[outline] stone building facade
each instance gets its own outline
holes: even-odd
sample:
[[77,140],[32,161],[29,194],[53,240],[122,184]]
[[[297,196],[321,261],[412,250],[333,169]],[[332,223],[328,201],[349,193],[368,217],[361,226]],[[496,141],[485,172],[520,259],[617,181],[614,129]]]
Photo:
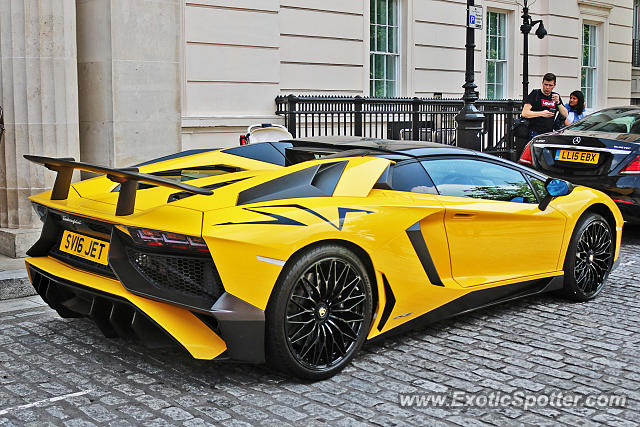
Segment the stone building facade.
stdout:
[[[379,72],[371,59],[378,52],[386,54],[395,49],[395,96],[410,97],[461,97],[464,80],[466,0],[302,0],[247,0],[231,2],[222,0],[201,0],[186,3],[184,19],[183,145],[187,147],[200,147],[204,141],[215,140],[217,144],[236,143],[230,136],[253,123],[275,120],[273,98],[279,94],[372,95],[377,89],[370,84],[371,72]],[[558,75],[558,91],[565,96],[582,86],[583,68],[593,79],[591,109],[630,103],[631,94],[631,71],[633,0],[539,0],[532,3],[531,12],[535,19],[542,19],[549,34],[542,40],[530,35],[530,88],[537,87],[543,74],[550,71]],[[474,2],[483,6],[485,15],[483,30],[477,31],[476,80],[481,97],[520,98],[522,90],[522,36],[520,32],[522,0],[485,0]],[[380,49],[379,29],[383,28],[389,41],[389,26],[395,34],[394,49]],[[496,66],[502,74],[499,90],[489,94],[490,85],[496,88]],[[379,20],[380,8],[388,9],[387,20]],[[585,25],[592,31],[590,41],[584,41]],[[591,42],[590,58],[584,58],[585,45]],[[582,65],[590,60],[591,69]]]
[[[238,135],[253,123],[282,122],[275,112],[274,98],[280,94],[304,94],[421,97],[461,97],[464,79],[466,0],[4,0],[0,2],[0,103],[4,107],[7,132],[0,147],[0,253],[21,255],[36,235],[37,221],[26,198],[51,186],[54,175],[22,160],[25,153],[78,158],[84,161],[121,167],[149,158],[193,148],[237,145]],[[591,108],[628,104],[640,96],[640,70],[632,67],[632,50],[637,33],[637,0],[530,0],[533,19],[542,19],[549,34],[542,40],[530,36],[530,87],[536,87],[542,75],[550,70],[558,75],[558,91],[565,96],[577,88],[589,91]],[[476,32],[476,81],[481,97],[521,98],[522,36],[519,31],[522,0],[475,0],[484,9],[484,28]]]

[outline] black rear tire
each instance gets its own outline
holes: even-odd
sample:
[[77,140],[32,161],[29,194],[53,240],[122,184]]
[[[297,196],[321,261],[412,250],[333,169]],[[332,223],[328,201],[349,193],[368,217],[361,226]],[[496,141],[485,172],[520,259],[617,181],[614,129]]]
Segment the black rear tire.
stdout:
[[268,363],[276,369],[303,379],[316,380],[328,378],[339,372],[350,362],[365,340],[370,327],[372,315],[372,301],[371,280],[361,259],[347,248],[332,243],[313,248],[292,260],[288,264],[272,294],[266,313],[266,342]]
[[609,224],[601,215],[594,213],[587,213],[579,219],[573,232],[564,263],[564,285],[562,293],[566,298],[576,301],[583,302],[594,298],[601,292],[605,285],[613,264],[615,245],[614,235]]

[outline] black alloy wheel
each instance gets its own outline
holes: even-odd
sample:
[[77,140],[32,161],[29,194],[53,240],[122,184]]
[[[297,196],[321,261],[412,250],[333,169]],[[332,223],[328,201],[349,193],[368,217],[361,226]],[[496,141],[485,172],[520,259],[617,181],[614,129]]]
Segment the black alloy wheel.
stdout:
[[590,213],[580,219],[577,224],[570,243],[565,262],[565,281],[564,294],[570,298],[579,301],[586,301],[595,297],[603,289],[613,264],[615,241],[610,226],[604,218],[598,214]]
[[292,289],[286,311],[285,332],[290,349],[300,363],[311,369],[329,367],[338,363],[347,355],[356,343],[361,328],[364,321],[364,311],[366,307],[366,296],[362,285],[363,279],[346,260],[338,258],[325,258],[311,265],[301,276]]
[[356,255],[341,246],[328,245],[315,248],[305,254],[288,269],[280,286],[275,290],[267,312],[267,343],[270,360],[277,368],[307,379],[322,379],[333,375],[346,366],[363,343],[370,327],[372,308],[371,284],[365,267]]

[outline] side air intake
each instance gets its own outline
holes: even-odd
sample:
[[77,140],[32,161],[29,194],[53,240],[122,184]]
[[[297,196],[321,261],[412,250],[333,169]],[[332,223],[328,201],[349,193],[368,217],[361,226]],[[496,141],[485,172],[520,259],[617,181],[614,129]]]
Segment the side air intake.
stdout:
[[239,195],[237,204],[240,205],[284,199],[315,197],[331,197],[348,162],[346,161],[340,161],[316,165],[272,180],[243,191]]

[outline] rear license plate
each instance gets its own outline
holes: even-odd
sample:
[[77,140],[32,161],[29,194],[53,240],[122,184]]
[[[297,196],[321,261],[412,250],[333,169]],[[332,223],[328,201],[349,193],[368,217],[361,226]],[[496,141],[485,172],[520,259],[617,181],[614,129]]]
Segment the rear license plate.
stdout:
[[558,150],[555,156],[555,160],[565,161],[572,162],[593,164],[597,164],[599,159],[599,153],[588,152],[582,151]]
[[59,249],[64,252],[86,259],[93,262],[99,263],[104,265],[108,265],[108,259],[109,243],[104,241],[87,236],[75,233],[65,230],[63,234],[61,243]]

